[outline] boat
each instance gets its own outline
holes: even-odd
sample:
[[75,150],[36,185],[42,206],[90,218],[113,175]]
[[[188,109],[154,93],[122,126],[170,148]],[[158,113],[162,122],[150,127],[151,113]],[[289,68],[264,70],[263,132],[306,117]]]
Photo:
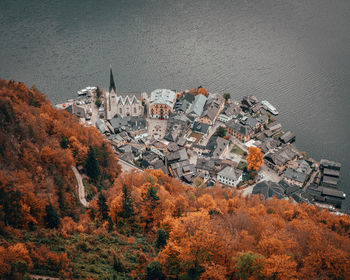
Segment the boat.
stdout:
[[274,115],[278,115],[279,113],[275,107],[271,105],[268,101],[264,100],[261,103],[267,110],[268,111]]

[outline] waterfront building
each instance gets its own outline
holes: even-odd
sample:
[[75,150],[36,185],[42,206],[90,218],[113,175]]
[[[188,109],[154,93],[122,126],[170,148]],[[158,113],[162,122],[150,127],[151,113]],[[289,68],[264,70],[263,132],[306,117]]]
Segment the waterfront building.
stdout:
[[225,104],[225,100],[220,94],[216,94],[214,97],[208,100],[204,108],[204,110],[201,116],[199,121],[202,123],[209,124],[207,125],[212,125],[215,123],[221,112],[224,108]]
[[245,142],[249,141],[254,134],[254,132],[249,125],[243,124],[242,123],[237,121],[231,120],[226,123],[226,133],[232,136],[233,136],[243,142]]
[[136,117],[144,115],[144,106],[142,105],[142,101],[148,96],[145,92],[141,92],[127,93],[117,92],[117,91],[112,71],[112,68],[110,68],[110,80],[109,91],[105,93],[105,106],[106,118],[109,120],[116,116],[123,117],[129,116]]
[[169,116],[173,109],[174,105],[176,101],[176,94],[174,91],[167,89],[156,89],[158,90],[154,90],[151,94],[149,106],[149,114],[151,118],[156,118],[165,119],[169,118]]

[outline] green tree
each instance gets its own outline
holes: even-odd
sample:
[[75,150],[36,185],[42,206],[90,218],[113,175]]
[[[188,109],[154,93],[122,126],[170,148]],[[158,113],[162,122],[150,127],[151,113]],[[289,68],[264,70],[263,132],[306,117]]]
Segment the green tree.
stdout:
[[134,216],[134,212],[133,203],[132,199],[131,194],[127,186],[124,183],[122,191],[123,193],[122,199],[123,205],[123,209],[119,214],[120,217],[127,219],[129,219]]
[[98,87],[97,86],[96,93],[97,98],[100,98],[102,95],[102,90]]
[[95,104],[98,108],[99,107],[102,105],[102,101],[98,98],[97,100],[96,98]]
[[87,174],[90,178],[96,180],[100,174],[100,171],[98,163],[94,149],[90,146],[87,158],[85,162],[85,167],[84,165]]
[[146,270],[146,280],[164,280],[165,278],[165,277],[162,271],[161,265],[160,263],[156,261],[152,261],[151,263],[147,265]]
[[226,102],[231,98],[231,95],[229,93],[225,93],[224,95],[223,93],[223,98],[224,98]]
[[226,131],[224,127],[223,126],[219,126],[221,127],[218,127],[215,133],[216,136],[224,137],[226,135]]
[[108,207],[106,203],[106,199],[102,192],[101,191],[98,197],[98,204],[101,215],[103,220],[107,220],[109,216],[108,213]]
[[255,279],[259,279],[262,277],[261,272],[263,268],[265,259],[264,256],[248,251],[249,252],[245,252],[239,253],[239,254],[235,259],[235,263],[234,267],[236,276],[239,279],[245,280],[253,278]]
[[113,269],[117,272],[124,272],[125,269],[123,264],[119,257],[118,257],[114,255],[113,258]]
[[165,247],[167,242],[167,236],[166,232],[162,229],[158,229],[157,234],[156,244],[156,248],[159,249]]
[[60,144],[60,146],[64,149],[68,148],[68,141],[66,137],[62,134]]
[[45,219],[45,221],[49,228],[56,228],[59,226],[60,222],[59,216],[54,208],[51,203],[45,207],[46,214]]

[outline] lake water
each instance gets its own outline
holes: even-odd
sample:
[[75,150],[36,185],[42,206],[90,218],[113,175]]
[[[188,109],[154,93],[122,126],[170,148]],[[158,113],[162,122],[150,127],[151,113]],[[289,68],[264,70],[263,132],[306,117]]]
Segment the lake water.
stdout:
[[[350,1],[346,0],[296,0],[274,1],[270,0],[170,1],[166,0],[158,1],[80,1],[52,0],[48,1],[0,0],[0,77],[37,85],[54,104],[76,96],[75,92],[86,85],[108,87],[109,65],[113,65],[117,86],[120,91],[151,91],[158,88],[185,89],[202,85],[212,92],[229,92],[233,98],[239,99],[246,94],[254,94],[260,99],[268,99],[280,112],[279,118],[284,127],[296,133],[298,148],[318,160],[323,157],[342,162],[341,188],[350,196],[350,111]],[[342,206],[350,209],[350,198]]]

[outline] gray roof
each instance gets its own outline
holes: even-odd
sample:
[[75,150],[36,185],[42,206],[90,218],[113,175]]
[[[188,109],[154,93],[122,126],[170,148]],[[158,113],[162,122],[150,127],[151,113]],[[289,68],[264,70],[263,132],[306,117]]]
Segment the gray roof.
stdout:
[[298,153],[294,147],[295,146],[289,145],[291,144],[286,144],[285,146],[279,147],[277,151],[266,154],[264,158],[265,158],[271,162],[272,162],[277,165],[280,166],[284,165],[287,161],[294,159],[298,154]]
[[342,191],[336,189],[323,187],[322,194],[322,195],[331,196],[339,198],[345,199],[346,196],[345,195]]
[[85,118],[86,116],[86,112],[85,108],[78,106],[74,104],[71,105],[66,108],[66,112],[67,111],[72,114],[79,116],[77,117]]
[[269,181],[262,181],[254,186],[252,193],[253,194],[262,194],[264,195],[266,199],[268,199],[274,196],[278,198],[283,198],[284,196],[284,190],[281,186],[276,183]]
[[209,140],[207,144],[206,148],[211,151],[211,156],[212,156],[215,158],[221,157],[220,156],[225,148],[229,145],[229,141],[221,137],[217,136],[212,136]]
[[286,143],[290,142],[295,139],[296,135],[290,131],[287,131],[287,132],[283,134],[280,138],[284,143]]
[[232,179],[233,181],[237,181],[240,176],[242,175],[242,171],[238,169],[236,169],[230,166],[227,166],[216,175],[220,176],[219,175],[226,178]]
[[150,101],[150,105],[157,104],[165,104],[173,108],[175,100],[176,94],[175,92],[168,89],[156,89],[158,90],[154,90],[151,94]]
[[121,129],[123,130],[130,131],[141,130],[146,128],[146,121],[144,117],[140,117],[126,116],[127,117],[119,118],[121,117],[113,118],[110,120],[109,121],[114,129],[117,130]]
[[268,129],[270,129],[272,131],[276,131],[281,129],[282,127],[282,125],[281,124],[277,122],[272,122],[274,123],[271,123],[267,125]]
[[224,113],[225,115],[230,117],[231,116],[237,116],[241,111],[241,109],[239,105],[234,102],[227,104],[224,109],[223,111],[223,115]]
[[105,122],[103,120],[99,119],[96,121],[96,127],[102,132],[100,133],[104,133],[106,130]]
[[311,172],[311,168],[308,162],[304,160],[297,160],[298,165],[299,165],[297,169],[295,169],[299,172],[302,172],[306,174],[310,174]]
[[198,122],[194,122],[193,125],[192,130],[196,132],[203,133],[201,134],[206,134],[208,132],[209,126],[210,125]]
[[338,179],[340,178],[328,176],[324,175],[322,179],[322,183],[328,185],[333,186],[337,186],[338,182]]
[[191,103],[186,100],[182,100],[184,101],[177,102],[174,107],[174,110],[177,111],[181,111],[185,113],[187,113],[187,112],[189,109],[191,105]]
[[204,109],[204,106],[207,100],[207,99],[204,95],[200,94],[195,96],[195,99],[190,109],[189,113],[193,113],[197,115],[197,116],[201,116]]
[[219,94],[216,94],[212,99],[208,100],[207,104],[205,106],[203,114],[202,112],[202,117],[206,116],[211,120],[213,121],[215,117],[218,113],[221,107],[225,101],[223,97]]
[[294,181],[299,182],[303,184],[305,181],[307,175],[306,174],[306,173],[299,172],[293,169],[289,168],[287,168],[284,173],[283,177]]
[[259,122],[258,120],[254,118],[248,117],[246,121],[247,126],[248,124],[252,129],[256,129],[255,128]]
[[340,172],[341,171],[332,169],[326,168],[323,169],[323,174],[329,176],[335,177],[339,177],[340,176]]
[[339,170],[341,167],[341,163],[333,161],[332,161],[325,159],[321,159],[320,163],[323,168],[327,168]]
[[226,123],[227,128],[228,127],[231,128],[235,131],[244,136],[248,136],[252,134],[253,132],[253,131],[250,126],[242,124],[242,123],[232,120]]

